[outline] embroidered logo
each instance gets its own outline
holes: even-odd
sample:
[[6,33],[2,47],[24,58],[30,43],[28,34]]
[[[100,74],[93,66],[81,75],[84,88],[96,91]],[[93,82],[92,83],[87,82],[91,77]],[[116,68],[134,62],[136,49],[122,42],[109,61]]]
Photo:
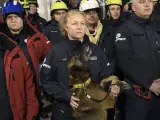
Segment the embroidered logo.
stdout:
[[110,66],[110,63],[107,63],[107,66]]
[[116,41],[114,42],[121,41],[125,41],[127,39],[125,38],[121,38],[121,34],[119,33],[117,33],[116,37]]

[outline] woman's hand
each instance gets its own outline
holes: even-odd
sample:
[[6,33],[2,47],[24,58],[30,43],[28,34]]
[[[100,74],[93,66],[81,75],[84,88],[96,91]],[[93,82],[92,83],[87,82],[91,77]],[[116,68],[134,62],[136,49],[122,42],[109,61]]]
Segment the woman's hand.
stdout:
[[72,94],[71,99],[70,106],[74,109],[78,108],[79,106],[78,102],[81,101],[79,99],[74,96],[75,94],[74,92],[73,95]]

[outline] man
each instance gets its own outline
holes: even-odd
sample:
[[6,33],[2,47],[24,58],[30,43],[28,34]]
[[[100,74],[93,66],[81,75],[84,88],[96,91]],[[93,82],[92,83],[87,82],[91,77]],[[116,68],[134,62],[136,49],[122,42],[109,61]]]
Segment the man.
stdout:
[[121,9],[122,5],[122,1],[120,0],[107,0],[106,3],[107,8],[108,12],[107,10],[108,14],[107,12],[108,16],[108,19],[112,19],[117,20],[120,18]]
[[159,120],[160,118],[160,113],[159,115],[160,107],[160,96],[159,98],[160,90],[160,79],[159,81],[160,75],[160,56],[159,52],[160,48],[160,38],[155,31],[151,24],[150,20],[150,16],[152,13],[153,8],[153,4],[151,0],[135,0],[133,1],[132,2],[132,10],[133,10],[135,14],[132,19],[127,22],[120,27],[117,31],[115,42],[116,46],[116,50],[119,64],[125,75],[125,80],[129,83],[132,88],[132,90],[126,92],[126,97],[127,95],[126,102],[127,102],[125,107],[126,111],[126,120]]
[[[4,18],[9,17],[7,18],[11,20],[9,21],[4,21],[4,23],[0,25],[2,26],[0,27],[4,29],[1,29],[0,32],[3,33],[9,39],[13,40],[18,46],[21,50],[25,56],[31,69],[33,74],[34,74],[34,82],[36,86],[36,93],[37,97],[40,97],[41,93],[39,83],[39,73],[38,66],[39,68],[40,59],[45,56],[47,52],[52,45],[51,42],[46,39],[43,35],[43,34],[38,31],[30,25],[25,22],[24,19],[23,10],[21,5],[15,1],[12,3],[12,7],[10,4],[5,6],[3,9],[4,13]],[[6,10],[7,12],[7,13],[5,12]],[[14,10],[16,11],[13,11]],[[11,16],[8,16],[9,15]]]
[[104,46],[104,41],[107,40],[103,38],[105,38],[105,27],[107,26],[103,26],[106,24],[102,24],[100,20],[100,7],[97,1],[95,0],[82,0],[79,7],[79,10],[85,12],[86,26],[86,32],[85,32],[86,34],[89,38],[92,43],[99,45],[106,54],[108,59],[110,60],[108,61],[111,61],[113,57],[111,56],[113,55],[111,51],[113,50],[111,49],[109,48],[111,48],[113,44],[112,44],[113,42],[108,44],[111,47],[107,48],[106,48],[105,44]]
[[[107,10],[108,14],[108,18],[103,24],[105,27],[105,33],[103,34],[104,38],[104,42],[103,44],[108,51],[106,51],[108,57],[109,55],[110,60],[112,60],[115,55],[115,42],[114,42],[116,32],[115,34],[115,32],[119,27],[121,25],[124,23],[124,17],[123,19],[121,15],[122,9],[122,1],[120,0],[107,0],[106,3],[106,7],[108,11]],[[118,69],[117,67],[116,74],[119,78],[121,80],[125,79],[124,78],[123,74],[119,68]]]
[[48,22],[47,23],[44,28],[43,34],[44,32],[44,34],[48,39],[49,40],[55,44],[59,42],[62,39],[58,39],[61,37],[60,32],[60,28],[59,24],[61,21],[62,20],[63,20],[68,10],[68,8],[66,4],[62,1],[60,0],[58,0],[54,2],[51,7],[51,14],[52,20],[51,20]]
[[[103,44],[105,47],[107,51],[106,50],[106,55],[109,56],[110,60],[109,58],[110,61],[115,59],[116,58],[115,51],[115,37],[116,31],[124,22],[126,18],[127,17],[121,16],[123,11],[122,10],[122,1],[120,0],[107,0],[106,3],[106,9],[108,14],[107,18],[104,22],[103,24],[105,27],[105,33],[103,34],[104,38],[104,42]],[[118,101],[120,104],[117,103],[117,111],[119,108],[119,112],[122,120],[124,120],[124,110],[125,98],[123,94],[122,94],[118,97]],[[121,69],[116,64],[116,69],[114,74],[121,80],[124,80],[124,75]],[[115,112],[115,108],[112,108],[107,110],[108,114],[107,117],[108,119],[106,120],[114,120]]]
[[[68,8],[66,4],[62,1],[60,0],[56,0],[56,1],[52,3],[51,10],[51,17],[52,19],[45,24],[44,28],[43,33],[48,39],[50,41],[54,44],[55,44],[61,41],[62,40],[62,36],[60,32],[60,27],[59,22],[60,24],[61,20],[63,20],[68,10]],[[46,99],[47,100],[52,101],[52,96],[49,96],[43,89],[43,94],[45,95]]]
[[[122,19],[121,15],[122,9],[122,1],[120,0],[107,0],[106,2],[107,14],[108,12],[107,20],[106,20],[102,22],[105,27],[105,31],[103,35],[104,37],[104,44],[102,45],[105,45],[105,48],[108,48],[106,52],[110,59],[111,61],[114,56],[115,58],[114,54],[115,55],[114,43],[115,45],[114,38],[116,29],[124,22]],[[112,52],[114,53],[111,53]]]
[[6,2],[3,7],[3,11],[4,21],[5,21],[1,26],[5,32],[1,31],[0,34],[0,67],[0,80],[1,78],[0,87],[0,100],[1,104],[0,111],[0,119],[3,120],[24,120],[22,119],[33,120],[37,116],[39,107],[38,105],[38,101],[35,93],[34,74],[26,57],[20,47],[24,47],[24,49],[26,49],[24,44],[26,44],[24,39],[20,39],[24,36],[20,36],[19,32],[22,31],[23,22],[21,13],[19,12],[22,12],[22,6],[16,1],[12,2]]
[[101,22],[100,21],[99,15],[100,11],[100,7],[97,1],[95,0],[82,0],[80,4],[79,10],[85,12],[86,16],[85,17],[87,26],[86,29],[86,33],[89,37],[90,41],[95,44],[98,44],[99,42],[100,37],[102,33],[103,26]]
[[38,13],[37,12],[38,4],[37,0],[30,0],[28,1],[29,3],[30,8],[28,17],[25,19],[32,24],[35,28],[41,32],[43,32],[44,26],[46,24],[46,20],[44,18],[40,17]]
[[[38,80],[38,68],[39,62],[42,57],[44,57],[48,50],[52,45],[42,34],[35,29],[29,24],[24,21],[24,16],[23,9],[21,9],[21,4],[18,3],[16,3],[16,1],[12,2],[18,4],[16,5],[9,6],[10,4],[9,5],[4,7],[3,10],[4,20],[8,15],[9,14],[13,13],[13,16],[11,16],[11,21],[7,25],[5,20],[4,23],[1,24],[1,28],[3,28],[0,32],[1,32],[6,35],[10,38],[14,40],[17,44],[22,41],[26,43],[25,46],[20,46],[22,50],[26,56],[27,59],[29,63],[34,63],[30,66],[34,65],[31,68],[33,71],[37,79]],[[12,12],[12,8],[13,6],[16,12]],[[7,15],[6,13],[5,15],[5,11],[8,11]],[[16,20],[18,19],[19,21]],[[31,61],[30,59],[31,57]],[[38,82],[37,80],[37,84]],[[20,40],[17,40],[18,39]],[[28,54],[30,55],[27,55]],[[36,70],[33,70],[34,69]]]

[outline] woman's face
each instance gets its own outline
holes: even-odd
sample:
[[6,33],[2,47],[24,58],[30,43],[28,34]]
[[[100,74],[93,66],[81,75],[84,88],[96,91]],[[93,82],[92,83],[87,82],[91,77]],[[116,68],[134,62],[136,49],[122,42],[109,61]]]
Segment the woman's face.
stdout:
[[83,15],[79,14],[75,14],[71,15],[69,18],[68,16],[68,21],[65,26],[64,26],[66,31],[67,31],[68,36],[70,40],[83,40],[83,38],[85,34],[85,19]]

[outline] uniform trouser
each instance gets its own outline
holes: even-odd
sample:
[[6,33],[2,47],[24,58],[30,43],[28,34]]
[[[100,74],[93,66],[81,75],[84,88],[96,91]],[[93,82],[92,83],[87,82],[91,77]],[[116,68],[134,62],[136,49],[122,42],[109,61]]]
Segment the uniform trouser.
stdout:
[[65,111],[55,105],[53,108],[52,113],[51,120],[74,120],[71,116],[71,114],[72,116],[71,111]]
[[125,112],[126,117],[125,115],[126,120],[160,120],[160,97],[156,96],[153,94],[152,93],[152,98],[149,100],[144,99],[135,95],[136,94],[132,92],[128,92],[127,94],[126,92],[126,98],[127,96],[126,101],[125,111],[126,113]]

